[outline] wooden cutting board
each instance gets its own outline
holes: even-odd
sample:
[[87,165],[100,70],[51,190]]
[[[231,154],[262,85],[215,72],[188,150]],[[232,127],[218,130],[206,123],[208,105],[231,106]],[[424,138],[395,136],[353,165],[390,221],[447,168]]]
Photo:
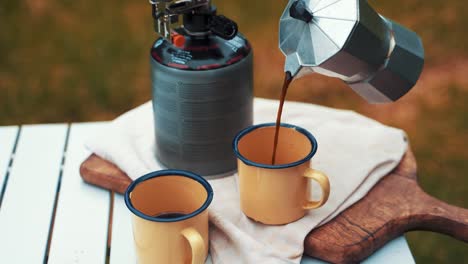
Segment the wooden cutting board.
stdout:
[[[411,230],[426,230],[446,234],[463,241],[468,242],[468,210],[447,204],[428,195],[419,187],[416,174],[417,168],[413,153],[410,149],[405,155],[398,167],[374,186],[367,196],[343,212],[330,222],[308,234],[304,242],[305,253],[310,256],[330,262],[339,263],[350,263],[359,262],[367,257],[391,240]],[[80,166],[80,172],[84,181],[122,194],[131,182],[130,178],[115,165],[93,154]]]

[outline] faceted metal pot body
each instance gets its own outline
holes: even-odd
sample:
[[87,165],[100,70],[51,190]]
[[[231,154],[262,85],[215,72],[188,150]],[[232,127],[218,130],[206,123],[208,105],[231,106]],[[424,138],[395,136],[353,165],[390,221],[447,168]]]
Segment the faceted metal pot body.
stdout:
[[381,103],[395,101],[409,91],[416,83],[422,71],[424,60],[424,51],[422,42],[417,34],[390,20],[383,17],[373,10],[365,0],[290,0],[281,18],[280,25],[280,48],[286,57],[285,71],[290,71],[296,78],[313,73],[317,73],[342,79],[354,90],[368,101],[372,103]]

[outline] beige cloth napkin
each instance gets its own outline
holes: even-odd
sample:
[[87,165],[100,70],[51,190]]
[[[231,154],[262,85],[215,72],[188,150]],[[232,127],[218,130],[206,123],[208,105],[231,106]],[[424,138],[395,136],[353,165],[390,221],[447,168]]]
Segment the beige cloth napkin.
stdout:
[[[251,221],[240,211],[236,174],[225,178],[210,180],[214,193],[214,200],[209,209],[210,223],[210,247],[213,263],[269,263],[299,263],[303,253],[303,242],[306,235],[313,229],[329,221],[341,212],[365,196],[375,183],[397,166],[407,148],[405,133],[401,130],[389,127],[351,111],[339,110],[308,104],[286,101],[282,121],[300,126],[310,131],[318,140],[318,152],[312,160],[314,168],[323,171],[329,176],[331,187],[330,199],[323,207],[309,212],[304,218],[284,226],[267,226]],[[161,168],[154,158],[154,135],[152,106],[149,102],[124,114],[108,125],[105,129],[86,142],[87,148],[98,155],[114,163],[134,179],[147,173]],[[278,101],[259,99],[254,100],[255,123],[271,122],[275,119]]]

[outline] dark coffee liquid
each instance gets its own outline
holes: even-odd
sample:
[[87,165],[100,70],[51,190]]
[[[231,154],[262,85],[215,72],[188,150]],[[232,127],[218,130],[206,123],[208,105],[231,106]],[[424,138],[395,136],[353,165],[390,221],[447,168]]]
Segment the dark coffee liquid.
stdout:
[[290,72],[286,72],[285,75],[284,81],[281,94],[279,107],[277,112],[277,116],[275,129],[275,133],[273,149],[272,160],[272,165],[275,165],[276,153],[279,135],[279,131],[280,127],[283,108],[284,103],[286,96],[288,88],[293,79],[293,78]]
[[175,212],[164,212],[166,213],[162,213],[154,215],[154,217],[166,219],[178,218],[179,217],[187,215],[185,213]]

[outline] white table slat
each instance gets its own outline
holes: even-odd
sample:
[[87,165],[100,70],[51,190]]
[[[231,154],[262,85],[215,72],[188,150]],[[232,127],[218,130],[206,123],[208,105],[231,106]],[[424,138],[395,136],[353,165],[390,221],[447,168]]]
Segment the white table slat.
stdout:
[[[414,264],[415,262],[412,255],[404,236],[395,239],[388,243],[382,248],[377,251],[361,263],[365,264],[369,264],[373,263],[380,264],[392,264],[396,263],[403,264]],[[313,259],[305,255],[300,264],[325,264],[325,262],[319,260]]]
[[101,127],[103,123],[95,123],[91,124],[73,124],[71,127],[62,178],[57,208],[54,228],[51,243],[48,263],[53,264],[84,263],[84,264],[105,263],[107,247],[108,219],[110,207],[110,192],[105,190],[100,189],[84,183],[79,174],[79,166],[90,153],[84,147],[84,141]]
[[131,214],[126,206],[122,195],[115,194],[114,197],[113,220],[112,223],[112,236],[111,245],[110,260],[110,264],[128,264],[136,262],[132,231],[131,222]]
[[415,262],[412,254],[406,240],[404,236],[401,236],[388,243],[382,248],[377,251],[372,255],[361,263],[366,264],[376,263],[383,264],[390,264],[399,263],[414,264]]
[[9,127],[0,127],[0,192],[1,192],[7,173],[7,171],[13,150],[19,128],[15,126]]
[[66,141],[67,125],[36,125],[32,126],[23,126],[14,158],[0,211],[0,254],[2,263],[26,263],[30,264],[37,263],[43,263],[46,251],[47,242],[55,198],[64,146]]

